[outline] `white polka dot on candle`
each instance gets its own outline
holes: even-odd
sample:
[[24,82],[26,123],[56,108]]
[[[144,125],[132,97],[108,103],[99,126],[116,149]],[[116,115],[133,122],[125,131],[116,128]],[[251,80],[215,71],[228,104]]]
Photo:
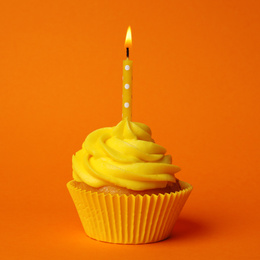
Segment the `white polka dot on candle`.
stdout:
[[125,84],[125,89],[129,89],[130,87],[130,85],[129,84]]
[[130,66],[128,65],[126,65],[125,68],[125,70],[130,70]]
[[124,103],[125,108],[128,108],[129,107],[129,103],[127,102]]

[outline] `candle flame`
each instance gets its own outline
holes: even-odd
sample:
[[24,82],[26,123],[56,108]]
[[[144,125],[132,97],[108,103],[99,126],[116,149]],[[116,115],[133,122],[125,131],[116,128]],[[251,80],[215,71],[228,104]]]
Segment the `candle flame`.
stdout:
[[131,27],[129,26],[126,34],[125,45],[126,48],[128,48],[132,46],[132,40]]

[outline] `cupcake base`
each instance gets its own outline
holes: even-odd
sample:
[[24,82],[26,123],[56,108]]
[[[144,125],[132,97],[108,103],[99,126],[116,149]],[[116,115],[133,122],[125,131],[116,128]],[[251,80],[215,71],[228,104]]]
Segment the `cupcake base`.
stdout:
[[179,191],[181,190],[181,187],[177,178],[175,183],[169,182],[166,187],[162,188],[158,188],[138,191],[116,186],[114,185],[105,186],[97,188],[92,187],[82,182],[72,181],[72,185],[77,188],[88,191],[101,193],[115,195],[128,195],[126,196],[133,195],[135,196],[139,194],[143,196],[147,194],[147,195],[151,195],[156,194],[154,195],[169,193]]
[[190,184],[180,181],[181,191],[156,195],[122,195],[114,194],[114,195],[88,191],[77,188],[71,181],[66,184],[76,207],[84,229],[87,235],[92,238],[104,242],[124,244],[137,244],[157,242],[165,239],[169,237],[172,231],[174,225],[183,207],[191,192],[192,188]]

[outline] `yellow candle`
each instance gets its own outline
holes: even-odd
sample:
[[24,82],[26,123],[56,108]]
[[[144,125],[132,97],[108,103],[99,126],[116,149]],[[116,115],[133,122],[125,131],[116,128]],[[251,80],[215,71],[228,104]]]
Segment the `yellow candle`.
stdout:
[[130,26],[129,25],[128,29],[125,42],[125,46],[127,49],[127,59],[123,61],[123,89],[122,94],[123,92],[122,99],[122,118],[128,118],[131,122],[132,114],[132,91],[133,65],[133,61],[129,60],[129,47],[130,49],[132,43],[131,30]]

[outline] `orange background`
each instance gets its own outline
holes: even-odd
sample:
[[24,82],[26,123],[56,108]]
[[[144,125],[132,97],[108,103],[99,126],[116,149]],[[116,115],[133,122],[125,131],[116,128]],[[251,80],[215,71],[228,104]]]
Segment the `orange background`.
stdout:
[[[260,97],[259,6],[258,1],[157,1],[57,1],[10,0],[0,2],[0,163],[1,167],[0,248],[1,259],[259,259],[259,156],[260,144],[259,101]],[[161,243],[135,246],[113,245],[94,241],[85,235],[65,184],[72,178],[71,157],[80,147],[88,133],[98,128],[117,124],[121,118],[121,96],[122,62],[125,57],[124,40],[128,24],[132,26],[133,44],[130,55],[134,62],[133,120],[145,123],[151,127],[155,141],[166,147],[173,156],[173,163],[183,168],[177,177],[192,184],[194,189],[173,231],[171,238]]]

